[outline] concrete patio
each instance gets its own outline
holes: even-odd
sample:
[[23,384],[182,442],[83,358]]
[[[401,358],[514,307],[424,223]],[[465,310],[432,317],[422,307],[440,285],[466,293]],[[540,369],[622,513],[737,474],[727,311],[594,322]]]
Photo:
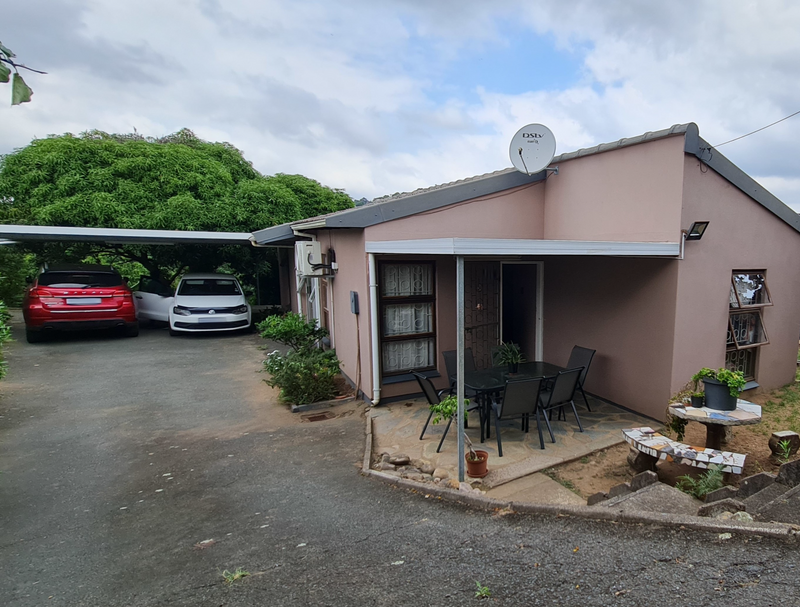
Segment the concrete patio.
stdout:
[[[477,413],[470,413],[470,427],[466,432],[474,446],[489,452],[489,474],[481,480],[480,488],[488,490],[557,465],[580,458],[593,452],[624,442],[621,429],[654,424],[652,420],[589,396],[592,412],[587,411],[584,404],[576,402],[584,430],[580,433],[570,410],[565,421],[551,420],[556,443],[551,443],[544,425],[545,449],[541,450],[535,420],[531,420],[529,433],[521,432],[519,420],[501,422],[503,457],[499,458],[493,426],[491,438],[481,445]],[[439,454],[436,449],[446,426],[443,422],[429,426],[422,441],[418,438],[429,412],[428,404],[422,399],[409,399],[376,407],[371,410],[373,434],[373,454],[404,454],[413,459],[428,460],[434,467],[447,469],[451,478],[457,478],[457,433],[453,424]],[[560,489],[566,490],[555,482],[550,481]]]

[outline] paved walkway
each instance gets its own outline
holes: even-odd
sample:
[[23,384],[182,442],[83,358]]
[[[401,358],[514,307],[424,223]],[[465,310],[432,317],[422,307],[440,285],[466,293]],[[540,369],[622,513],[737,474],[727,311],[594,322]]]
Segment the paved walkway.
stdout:
[[[504,457],[499,458],[493,429],[492,438],[481,444],[477,415],[471,414],[471,427],[466,431],[474,446],[489,452],[489,474],[480,483],[486,489],[492,489],[548,468],[576,459],[593,452],[623,442],[621,429],[651,424],[653,421],[589,396],[592,412],[582,405],[577,408],[585,431],[579,432],[572,413],[568,412],[566,421],[551,421],[556,441],[551,443],[545,427],[545,449],[541,450],[535,420],[531,422],[530,433],[521,432],[519,420],[501,424]],[[457,476],[457,433],[453,424],[439,454],[435,453],[446,423],[428,427],[423,440],[418,440],[429,411],[426,401],[418,399],[382,405],[373,409],[374,453],[403,453],[414,459],[428,460],[436,467],[447,469],[453,479]],[[563,487],[540,479],[527,492],[533,501],[543,501],[545,497],[541,488],[549,486],[557,493],[554,503],[563,503],[564,494],[552,486]],[[505,497],[508,491],[523,491],[523,484],[494,495]]]

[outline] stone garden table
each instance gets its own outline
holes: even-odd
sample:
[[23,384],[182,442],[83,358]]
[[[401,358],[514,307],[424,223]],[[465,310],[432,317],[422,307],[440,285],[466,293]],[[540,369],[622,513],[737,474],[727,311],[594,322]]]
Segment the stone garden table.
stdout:
[[669,413],[681,419],[703,423],[706,427],[706,448],[720,450],[725,432],[725,428],[733,426],[757,424],[761,422],[761,406],[738,398],[736,410],[730,411],[721,411],[705,407],[699,408],[677,403],[669,406]]

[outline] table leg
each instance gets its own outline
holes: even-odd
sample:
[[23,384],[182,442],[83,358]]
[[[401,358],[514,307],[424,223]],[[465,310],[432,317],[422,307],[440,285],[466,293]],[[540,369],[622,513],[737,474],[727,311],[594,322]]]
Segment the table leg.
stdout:
[[725,426],[713,424],[706,424],[707,431],[706,444],[706,448],[709,448],[718,450],[722,450],[722,444],[725,434]]

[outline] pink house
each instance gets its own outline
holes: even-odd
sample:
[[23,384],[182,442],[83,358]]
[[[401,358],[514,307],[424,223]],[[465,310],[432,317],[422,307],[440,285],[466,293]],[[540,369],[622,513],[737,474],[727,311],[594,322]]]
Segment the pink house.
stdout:
[[[286,304],[328,327],[345,375],[370,401],[383,402],[419,392],[410,370],[424,371],[442,388],[448,384],[442,352],[456,349],[456,267],[459,257],[464,262],[465,346],[472,348],[478,366],[490,364],[490,351],[500,340],[518,342],[528,358],[565,365],[574,344],[597,350],[586,384],[587,392],[656,419],[663,420],[667,403],[701,366],[742,369],[749,381],[747,390],[771,390],[794,380],[800,326],[800,217],[700,138],[697,126],[691,123],[557,156],[558,175],[545,171],[529,176],[511,169],[379,200],[369,205],[256,232],[253,237],[260,245],[285,247],[282,285]],[[324,257],[311,260],[337,269],[305,268],[306,277],[296,276],[294,254],[297,241]],[[694,222],[709,222],[702,239],[685,239]]]

